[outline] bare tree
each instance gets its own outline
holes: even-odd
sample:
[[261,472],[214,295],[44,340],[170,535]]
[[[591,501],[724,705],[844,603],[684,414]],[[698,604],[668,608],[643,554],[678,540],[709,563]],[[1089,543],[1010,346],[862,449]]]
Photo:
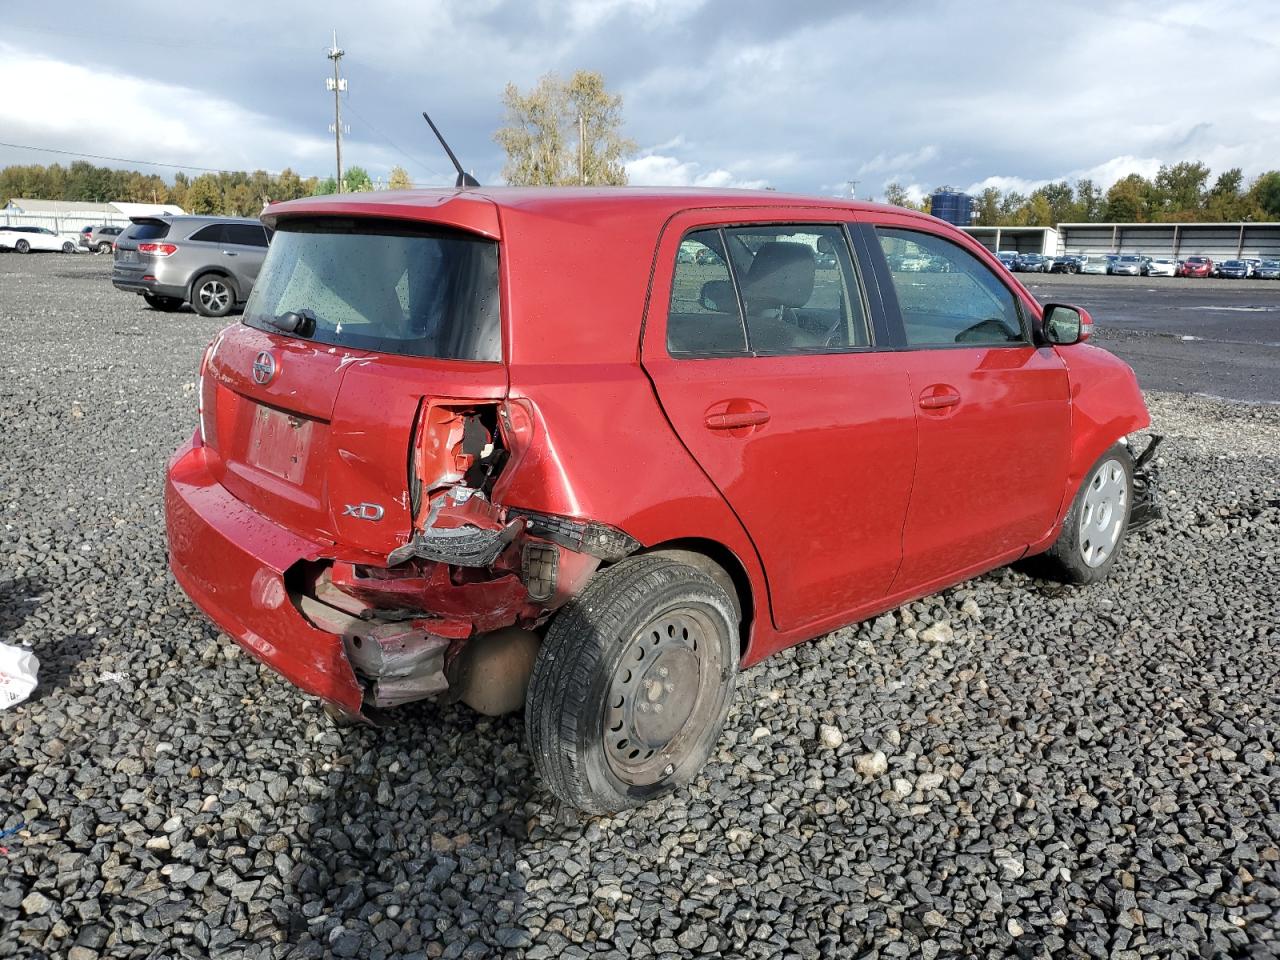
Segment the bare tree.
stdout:
[[621,96],[608,93],[601,73],[577,70],[567,82],[553,72],[543,76],[532,90],[524,94],[513,84],[508,84],[504,93],[505,125],[493,136],[508,155],[502,176],[512,185],[624,185],[627,180],[622,157],[636,148],[634,142],[622,136]]

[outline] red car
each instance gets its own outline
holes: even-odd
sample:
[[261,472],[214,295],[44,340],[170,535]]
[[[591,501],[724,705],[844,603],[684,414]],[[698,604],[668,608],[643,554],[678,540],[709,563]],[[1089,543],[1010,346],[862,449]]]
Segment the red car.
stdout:
[[1213,275],[1214,263],[1209,257],[1192,256],[1181,261],[1178,270],[1178,275],[1184,277],[1209,277]]
[[[1143,464],[1126,439],[1150,420],[1131,368],[1087,341],[1092,321],[1082,308],[1040,305],[981,245],[942,221],[893,207],[758,192],[495,188],[315,197],[272,206],[264,217],[275,237],[242,320],[219,333],[200,364],[199,429],[170,463],[165,500],[172,572],[190,597],[245,649],[335,710],[366,717],[423,697],[460,699],[487,713],[524,708],[530,751],[547,786],[564,801],[591,812],[635,806],[691,780],[715,747],[740,670],[779,650],[1035,553],[1065,579],[1088,584],[1109,573],[1129,529],[1157,514]],[[936,266],[897,273],[904,261]]]

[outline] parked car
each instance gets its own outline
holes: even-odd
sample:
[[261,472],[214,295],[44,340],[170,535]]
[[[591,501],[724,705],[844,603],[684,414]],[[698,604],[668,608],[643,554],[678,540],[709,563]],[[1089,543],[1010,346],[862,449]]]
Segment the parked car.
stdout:
[[51,252],[74,253],[76,249],[76,242],[47,228],[34,226],[8,226],[0,228],[0,249],[12,250],[18,253],[25,254],[35,252]]
[[1049,268],[1049,272],[1071,274],[1079,273],[1082,259],[1080,255],[1063,255],[1053,259]]
[[1219,278],[1232,279],[1245,279],[1249,277],[1250,273],[1250,267],[1248,263],[1242,260],[1228,260],[1219,262],[1217,275]]
[[[1034,553],[1066,581],[1091,584],[1109,575],[1132,527],[1156,515],[1144,462],[1127,440],[1150,421],[1132,369],[1088,340],[1093,323],[1084,308],[1037,303],[975,239],[929,216],[874,205],[745,191],[702,191],[476,188],[467,190],[310,198],[273,205],[263,216],[275,236],[241,321],[220,331],[200,362],[194,436],[170,460],[165,490],[170,567],[188,596],[248,652],[349,718],[432,697],[463,701],[488,714],[523,708],[530,753],[543,781],[560,800],[596,813],[639,805],[692,780],[715,749],[740,670],[779,650]],[[896,255],[947,260],[951,271],[894,271]],[[716,271],[677,255],[688,244],[712,252]],[[803,470],[803,484],[780,499],[779,475]],[[820,246],[837,258],[838,270],[817,270]]]
[[143,216],[131,218],[132,224],[116,238],[112,282],[117,289],[142,295],[149,306],[162,311],[176,311],[187,301],[201,315],[220,318],[248,299],[268,249],[269,237],[261,222],[255,220],[201,216]]
[[1182,261],[1179,275],[1185,277],[1207,277],[1212,274],[1214,267],[1213,261],[1209,257],[1195,256],[1189,256]]
[[114,243],[125,228],[112,225],[100,225],[82,229],[79,238],[79,246],[104,254],[112,251]]
[[1262,261],[1258,258],[1243,258],[1243,262],[1248,266],[1248,277],[1250,278],[1254,277]]
[[1019,272],[1032,272],[1039,273],[1048,272],[1051,262],[1049,258],[1039,253],[1024,253],[1019,256],[1015,262],[1014,269]]
[[998,251],[997,256],[998,260],[1008,271],[1012,272],[1019,257],[1018,251]]
[[1079,272],[1083,274],[1105,275],[1110,273],[1110,266],[1115,255],[1091,255],[1080,257]]
[[1263,260],[1259,265],[1255,275],[1259,279],[1280,279],[1280,260]]
[[1147,261],[1145,257],[1138,255],[1120,255],[1108,263],[1108,274],[1115,275],[1140,276],[1144,274]]

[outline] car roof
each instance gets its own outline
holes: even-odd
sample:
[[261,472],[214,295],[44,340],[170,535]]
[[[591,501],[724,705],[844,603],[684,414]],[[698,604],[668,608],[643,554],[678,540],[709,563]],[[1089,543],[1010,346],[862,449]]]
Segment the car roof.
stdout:
[[380,217],[450,224],[494,237],[500,236],[500,223],[506,213],[571,220],[585,226],[615,223],[622,216],[647,223],[654,229],[682,211],[704,209],[797,208],[843,209],[852,212],[876,211],[911,216],[937,223],[944,221],[900,207],[832,197],[820,197],[760,190],[657,187],[496,187],[430,189],[316,196],[270,205],[262,215],[262,221],[273,228],[281,218],[333,215]]

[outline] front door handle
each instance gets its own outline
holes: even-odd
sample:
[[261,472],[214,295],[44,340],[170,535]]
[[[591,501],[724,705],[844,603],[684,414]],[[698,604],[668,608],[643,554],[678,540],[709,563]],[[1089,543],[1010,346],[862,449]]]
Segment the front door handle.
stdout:
[[223,255],[228,256],[238,256],[237,252],[224,250],[222,251]]
[[738,412],[728,412],[708,414],[705,419],[706,426],[710,429],[717,430],[728,430],[762,425],[770,421],[770,413],[766,410],[761,409]]
[[955,406],[960,403],[961,397],[958,391],[947,385],[932,385],[920,394],[918,403],[921,408],[927,410],[937,410]]

